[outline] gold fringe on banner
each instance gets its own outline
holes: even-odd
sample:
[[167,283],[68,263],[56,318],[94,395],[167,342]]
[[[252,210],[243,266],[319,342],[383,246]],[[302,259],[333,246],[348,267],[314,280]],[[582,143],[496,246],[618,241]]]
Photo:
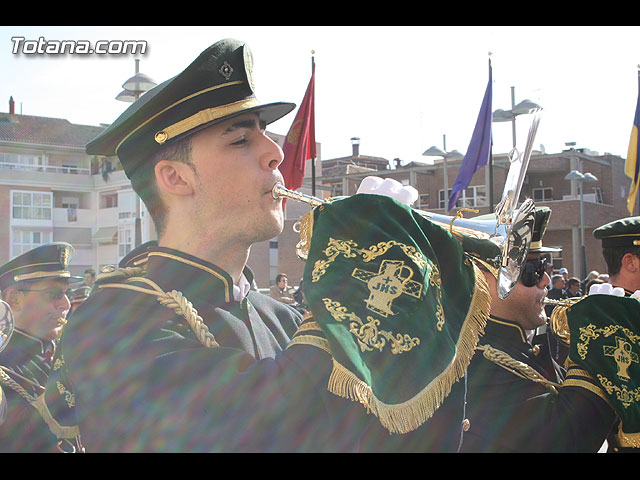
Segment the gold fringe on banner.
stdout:
[[618,432],[616,437],[621,447],[627,447],[640,448],[640,433],[625,433],[622,428],[622,424],[620,424]]
[[412,398],[399,404],[385,404],[376,397],[371,387],[333,358],[333,368],[328,385],[328,390],[338,396],[359,402],[379,419],[382,426],[392,433],[404,434],[415,430],[429,419],[449,394],[454,383],[463,377],[474,353],[477,343],[484,332],[491,305],[491,298],[487,282],[479,268],[473,262],[475,285],[468,312],[462,326],[456,348],[456,354],[446,369],[428,384],[425,388]]

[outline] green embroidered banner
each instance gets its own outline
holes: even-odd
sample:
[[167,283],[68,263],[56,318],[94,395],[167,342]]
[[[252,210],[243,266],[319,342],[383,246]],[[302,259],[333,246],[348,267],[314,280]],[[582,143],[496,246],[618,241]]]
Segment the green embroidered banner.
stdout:
[[640,447],[640,334],[640,301],[634,298],[609,295],[589,295],[565,310],[570,333],[570,359],[590,373],[605,393],[610,403],[616,411],[622,422],[621,436],[626,437],[627,443],[635,443]]
[[410,208],[386,196],[371,194],[359,194],[316,207],[314,214],[312,235],[304,274],[305,294],[312,313],[328,340],[335,362],[329,388],[333,393],[361,402],[379,417],[382,424],[392,432],[404,433],[415,429],[430,417],[449,393],[452,386],[465,372],[489,313],[490,298],[484,277],[464,253],[459,240],[443,228],[429,221]]

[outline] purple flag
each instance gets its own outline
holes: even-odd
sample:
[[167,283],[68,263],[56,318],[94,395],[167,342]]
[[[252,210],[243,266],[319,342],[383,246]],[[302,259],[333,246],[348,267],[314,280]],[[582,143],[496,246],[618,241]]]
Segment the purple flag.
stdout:
[[454,207],[462,191],[467,188],[475,172],[488,163],[492,138],[491,128],[492,120],[492,70],[491,63],[489,60],[489,80],[477,121],[470,143],[453,186],[448,204],[449,209]]

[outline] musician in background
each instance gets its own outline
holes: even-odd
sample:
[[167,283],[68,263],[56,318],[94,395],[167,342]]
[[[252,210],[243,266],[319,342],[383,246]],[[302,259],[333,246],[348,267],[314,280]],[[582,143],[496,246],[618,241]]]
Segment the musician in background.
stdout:
[[629,217],[605,224],[593,231],[593,236],[597,239],[602,241],[602,253],[608,268],[609,282],[615,287],[622,287],[625,291],[625,296],[631,296],[636,290],[640,290],[640,217]]
[[468,424],[461,452],[597,452],[602,445],[614,422],[615,415],[595,381],[587,373],[570,367],[567,372],[555,362],[544,342],[532,342],[535,329],[546,324],[547,318],[543,303],[550,281],[547,267],[550,257],[541,244],[551,211],[546,208],[538,208],[532,243],[521,278],[509,297],[503,300],[497,296],[496,276],[487,269],[485,274],[492,296],[491,313],[483,336],[468,370],[467,416]]
[[65,294],[70,282],[82,277],[71,277],[68,266],[73,254],[73,247],[65,243],[55,243],[41,246],[23,254],[0,267],[0,285],[3,300],[9,304],[14,316],[15,327],[8,345],[0,354],[0,380],[8,406],[5,421],[0,427],[0,452],[54,452],[57,441],[32,402],[43,395],[46,381],[52,368],[52,358],[71,303]]
[[[613,287],[622,287],[627,297],[633,295],[635,291],[640,290],[640,217],[628,217],[611,222],[601,226],[593,231],[593,237],[602,242],[602,252],[606,263],[609,280]],[[608,437],[609,452],[637,452],[639,448],[621,447],[615,434],[616,428],[613,434]],[[632,322],[640,331],[640,318],[634,318]]]

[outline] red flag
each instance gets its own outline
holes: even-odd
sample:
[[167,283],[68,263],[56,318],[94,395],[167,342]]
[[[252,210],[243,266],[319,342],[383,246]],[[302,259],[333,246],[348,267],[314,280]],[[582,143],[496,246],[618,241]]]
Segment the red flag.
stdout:
[[306,161],[317,156],[316,150],[315,133],[314,102],[314,89],[315,63],[312,63],[312,75],[302,103],[300,107],[283,145],[284,159],[279,168],[284,178],[286,188],[293,190],[299,189],[302,185],[305,169]]

